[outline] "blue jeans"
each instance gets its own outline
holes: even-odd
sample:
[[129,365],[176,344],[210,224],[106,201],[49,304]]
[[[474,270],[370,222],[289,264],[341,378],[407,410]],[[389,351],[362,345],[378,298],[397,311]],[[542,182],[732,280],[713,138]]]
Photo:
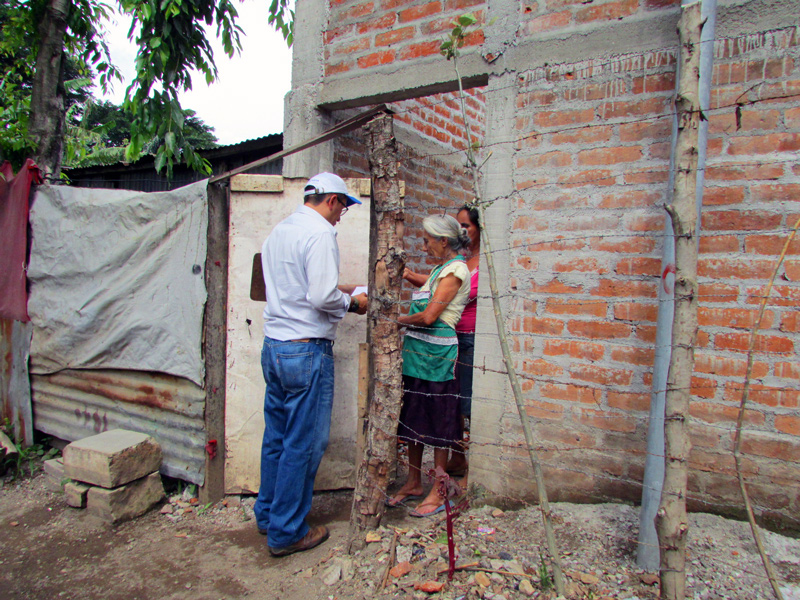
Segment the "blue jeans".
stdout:
[[261,477],[259,493],[254,508],[258,528],[267,530],[269,546],[276,549],[288,546],[300,540],[310,530],[305,520],[311,508],[314,480],[321,460],[328,443],[334,387],[334,363],[332,351],[333,341],[316,338],[308,342],[284,342],[265,337],[261,360],[266,386],[264,405],[265,428],[261,454]]
[[456,376],[459,380],[460,384],[461,414],[468,419],[471,417],[471,412],[473,381],[474,347],[475,333],[462,333],[458,332],[458,360],[456,372]]

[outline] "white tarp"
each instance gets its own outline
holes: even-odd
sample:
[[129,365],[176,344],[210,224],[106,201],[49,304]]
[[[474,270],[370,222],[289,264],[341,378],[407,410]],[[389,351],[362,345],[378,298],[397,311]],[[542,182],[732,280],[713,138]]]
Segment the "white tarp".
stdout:
[[147,193],[134,191],[46,186],[38,188],[31,210],[32,244],[29,272],[30,290],[28,309],[34,328],[30,360],[32,373],[45,374],[68,368],[112,368],[163,372],[183,377],[203,386],[202,333],[204,307],[206,299],[205,270],[207,224],[207,179],[171,192]]

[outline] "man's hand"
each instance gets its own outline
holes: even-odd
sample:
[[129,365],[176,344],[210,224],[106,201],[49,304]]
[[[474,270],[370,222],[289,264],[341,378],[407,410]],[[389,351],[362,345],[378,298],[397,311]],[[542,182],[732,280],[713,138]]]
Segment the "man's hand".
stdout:
[[364,292],[355,296],[353,296],[353,300],[358,301],[358,308],[355,312],[360,315],[367,313],[368,297]]

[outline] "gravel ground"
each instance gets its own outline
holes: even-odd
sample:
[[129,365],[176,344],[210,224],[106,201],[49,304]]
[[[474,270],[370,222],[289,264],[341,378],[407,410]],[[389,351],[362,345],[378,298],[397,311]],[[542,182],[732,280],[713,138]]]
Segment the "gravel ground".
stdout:
[[[0,599],[186,599],[279,598],[287,600],[347,600],[365,598],[424,598],[469,599],[556,598],[539,511],[534,507],[508,512],[490,506],[468,509],[453,522],[458,565],[472,565],[456,571],[452,582],[447,579],[448,556],[445,515],[420,519],[410,517],[404,507],[388,510],[383,525],[355,555],[345,553],[351,492],[316,494],[310,523],[328,523],[332,539],[314,550],[281,559],[271,558],[252,518],[252,498],[229,497],[215,506],[202,506],[186,491],[172,494],[162,505],[134,521],[113,526],[66,505],[63,494],[51,491],[43,474],[0,485]],[[563,561],[568,599],[658,599],[658,577],[638,570],[635,559],[639,509],[623,504],[581,505],[558,503],[552,505],[555,536]],[[687,583],[687,598],[752,600],[773,598],[747,524],[707,514],[692,514],[690,520]],[[800,540],[765,532],[765,543],[783,587],[785,600],[800,600]]]

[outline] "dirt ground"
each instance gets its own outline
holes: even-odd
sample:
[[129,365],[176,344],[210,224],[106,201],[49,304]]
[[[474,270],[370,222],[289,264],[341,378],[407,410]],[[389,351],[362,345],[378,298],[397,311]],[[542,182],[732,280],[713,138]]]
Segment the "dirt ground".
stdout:
[[[472,564],[474,570],[459,570],[451,582],[447,582],[447,551],[444,517],[413,519],[403,507],[389,510],[377,536],[355,555],[344,552],[351,499],[349,491],[316,494],[310,522],[328,524],[332,538],[314,550],[279,559],[272,558],[252,518],[252,498],[230,497],[216,506],[202,507],[187,494],[173,494],[168,501],[137,520],[113,526],[66,505],[64,494],[50,491],[45,474],[30,478],[0,484],[0,598],[35,600],[114,600],[209,599],[353,600],[363,598],[428,598],[504,600],[515,598],[553,599],[552,571],[547,561],[540,514],[535,507],[506,512],[490,506],[468,509],[454,523],[459,565]],[[553,504],[555,532],[563,562],[569,599],[657,599],[658,579],[635,568],[638,513],[635,507],[619,504],[582,505]],[[688,568],[689,599],[755,600],[773,598],[747,524],[700,513],[691,517]],[[800,600],[800,541],[766,532],[766,541],[787,600]],[[430,594],[420,589],[426,583],[445,583],[441,592]]]

